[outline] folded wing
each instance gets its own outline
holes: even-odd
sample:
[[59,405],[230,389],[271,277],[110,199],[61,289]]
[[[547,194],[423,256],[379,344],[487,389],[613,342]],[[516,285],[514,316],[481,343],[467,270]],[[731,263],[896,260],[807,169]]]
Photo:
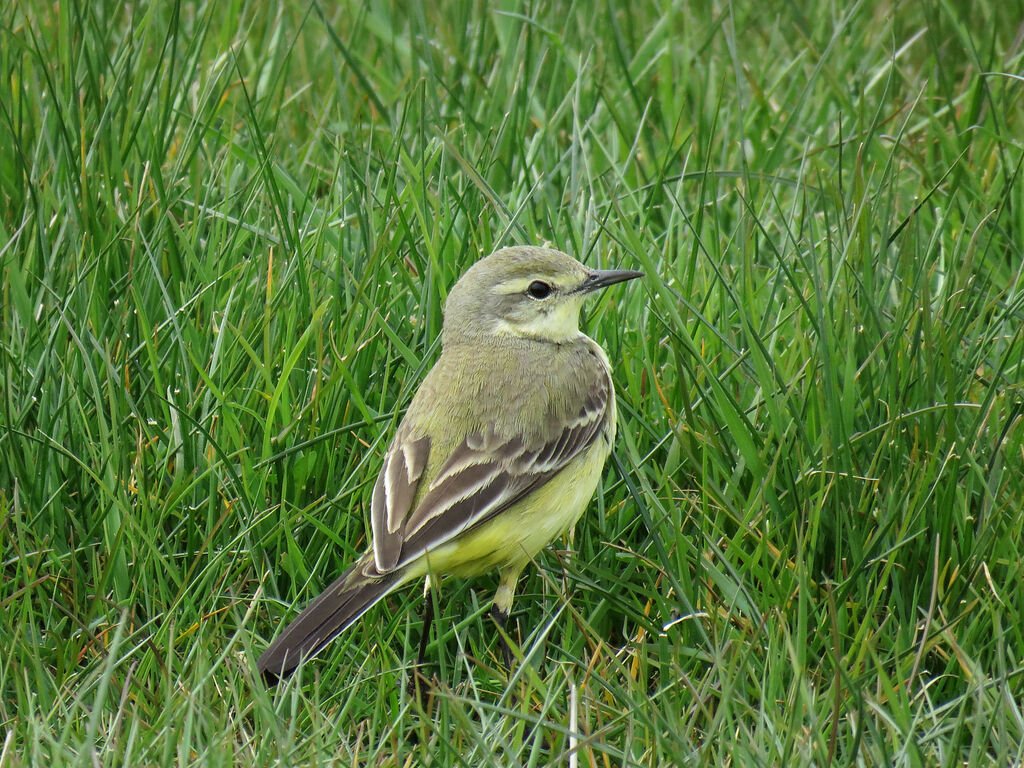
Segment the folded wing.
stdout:
[[455,448],[413,510],[412,503],[416,496],[429,453],[429,438],[411,440],[399,434],[389,450],[374,488],[371,509],[376,565],[381,573],[404,566],[430,549],[437,547],[495,516],[541,486],[599,439],[607,421],[611,387],[606,377],[598,377],[598,382],[591,388],[575,418],[543,440],[527,441],[522,435],[500,435],[492,426],[470,434]]

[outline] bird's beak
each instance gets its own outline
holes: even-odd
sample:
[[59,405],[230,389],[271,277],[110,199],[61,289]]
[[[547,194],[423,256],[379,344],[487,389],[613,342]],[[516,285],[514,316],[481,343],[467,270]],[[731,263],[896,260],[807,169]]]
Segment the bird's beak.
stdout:
[[641,277],[645,274],[639,271],[631,270],[590,270],[588,276],[580,286],[573,293],[588,293],[624,281]]

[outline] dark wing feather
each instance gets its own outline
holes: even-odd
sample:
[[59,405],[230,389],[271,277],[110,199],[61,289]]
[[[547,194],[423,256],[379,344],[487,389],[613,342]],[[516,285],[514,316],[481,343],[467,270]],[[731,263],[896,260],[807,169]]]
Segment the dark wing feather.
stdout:
[[404,538],[402,531],[404,523],[409,514],[417,491],[420,478],[429,458],[430,444],[429,438],[410,439],[400,431],[393,441],[386,455],[372,493],[371,506],[371,521],[374,557],[378,571],[383,574],[395,568],[401,555]]

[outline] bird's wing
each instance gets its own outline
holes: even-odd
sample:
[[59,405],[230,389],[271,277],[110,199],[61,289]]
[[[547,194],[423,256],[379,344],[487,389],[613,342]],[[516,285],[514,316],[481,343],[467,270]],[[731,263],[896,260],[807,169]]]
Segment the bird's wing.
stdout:
[[413,440],[400,429],[386,454],[372,494],[371,503],[371,523],[373,534],[373,549],[377,570],[383,574],[395,568],[401,555],[403,540],[402,528],[411,511],[412,503],[416,495],[420,478],[429,458],[430,442],[428,436]]
[[601,376],[592,388],[574,419],[546,441],[528,442],[524,437],[499,434],[493,426],[468,435],[448,457],[414,509],[410,509],[429,450],[429,438],[391,446],[373,493],[372,516],[376,565],[382,573],[401,566],[500,513],[551,478],[598,439],[606,422],[612,389],[607,376]]

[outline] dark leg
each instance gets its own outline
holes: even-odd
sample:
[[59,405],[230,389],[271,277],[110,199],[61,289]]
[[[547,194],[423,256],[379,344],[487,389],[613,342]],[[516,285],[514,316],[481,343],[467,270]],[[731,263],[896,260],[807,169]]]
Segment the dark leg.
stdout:
[[507,610],[502,610],[496,603],[492,605],[490,614],[498,628],[499,647],[502,653],[506,669],[511,671],[513,658],[506,636],[506,627],[509,614]]
[[424,664],[426,650],[429,640],[430,631],[434,617],[434,601],[432,591],[428,585],[425,589],[424,604],[422,615],[422,627],[418,653],[416,663],[417,672]]
[[423,694],[423,685],[427,682],[421,671],[425,663],[425,655],[430,636],[430,631],[434,617],[434,597],[430,577],[426,578],[424,586],[424,603],[422,611],[422,626],[418,652],[415,665],[411,671],[411,676],[408,681],[407,690],[410,696],[414,696],[422,708],[424,704]]
[[502,571],[491,610],[491,615],[499,629],[499,642],[507,672],[512,669],[513,656],[509,646],[505,629],[512,605],[517,582],[523,566],[519,565]]

